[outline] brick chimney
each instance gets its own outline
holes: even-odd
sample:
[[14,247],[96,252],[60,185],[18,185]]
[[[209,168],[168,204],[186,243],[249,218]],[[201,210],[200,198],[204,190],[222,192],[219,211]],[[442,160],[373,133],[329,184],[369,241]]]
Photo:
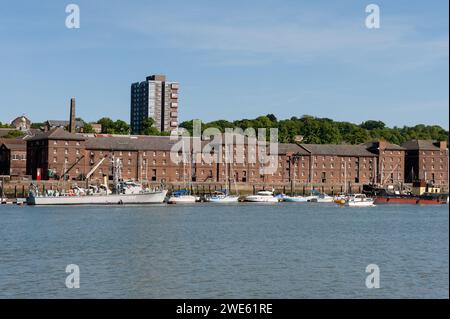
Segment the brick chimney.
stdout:
[[441,141],[440,140],[439,145],[440,150],[446,150],[447,148],[447,141]]
[[387,142],[383,140],[379,140],[381,141],[378,141],[378,147],[380,151],[381,149],[381,151],[386,149],[387,143]]
[[76,119],[75,110],[75,99],[76,98],[72,97],[70,103],[70,113],[69,128],[69,132],[71,133],[75,133],[76,129],[76,122],[75,117]]

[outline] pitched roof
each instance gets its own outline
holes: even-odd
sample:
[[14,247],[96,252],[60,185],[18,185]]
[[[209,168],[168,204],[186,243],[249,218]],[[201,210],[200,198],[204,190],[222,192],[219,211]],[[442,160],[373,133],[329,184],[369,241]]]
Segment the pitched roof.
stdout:
[[413,139],[402,144],[402,148],[403,147],[408,150],[440,150],[439,143],[439,142],[432,140],[419,140]]
[[115,136],[99,135],[92,137],[88,137],[86,141],[86,149],[99,150],[121,150],[126,151],[149,150],[155,150],[170,151],[172,146],[178,141],[171,141],[169,136]]
[[70,133],[70,132],[64,130],[63,128],[58,127],[52,129],[48,131],[39,133],[27,139],[28,141],[41,140],[75,140],[79,141],[86,140],[84,139],[86,138],[79,134]]
[[[389,142],[385,142],[385,149],[388,150],[397,150],[402,151],[400,150],[405,150],[405,148],[399,145],[390,143]],[[379,141],[374,141],[360,144],[370,150],[371,149],[377,149],[379,146]]]
[[291,153],[303,155],[309,155],[309,152],[307,151],[302,147],[297,144],[291,143],[279,143],[278,146],[278,154],[284,154]]
[[[68,126],[70,122],[66,120],[48,120],[47,119],[46,124],[47,122],[50,127],[63,127]],[[78,127],[84,127],[84,123],[81,121],[75,121],[75,126]]]
[[369,156],[373,158],[374,154],[368,151],[364,146],[360,145],[333,144],[300,144],[302,147],[313,155],[324,155],[347,156]]
[[8,139],[7,141],[3,140],[4,141],[0,141],[0,146],[3,146],[11,150],[17,150],[26,151],[26,142],[22,139]]

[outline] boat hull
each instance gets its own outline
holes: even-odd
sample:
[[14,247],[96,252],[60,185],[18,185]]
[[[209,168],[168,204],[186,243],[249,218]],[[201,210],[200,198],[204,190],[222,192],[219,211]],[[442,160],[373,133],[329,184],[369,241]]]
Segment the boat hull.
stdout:
[[276,203],[279,201],[278,198],[274,197],[266,196],[249,196],[245,198],[246,203],[247,202],[252,202],[269,203]]
[[47,197],[43,196],[41,197],[29,196],[27,199],[27,205],[109,205],[132,204],[154,204],[163,203],[168,190],[162,190],[164,191],[140,194],[123,194],[99,195],[77,196],[63,196]]
[[197,197],[190,195],[185,195],[183,196],[172,196],[168,199],[168,203],[171,204],[182,204],[187,203],[185,204],[191,203],[195,203],[198,199]]
[[371,207],[375,206],[374,202],[372,201],[365,201],[353,202],[351,201],[346,203],[346,206],[351,207]]
[[283,200],[285,202],[307,202],[308,200],[304,197],[284,197]]
[[413,204],[424,205],[437,205],[446,204],[446,202],[442,200],[438,199],[431,199],[416,197],[379,197],[375,198],[375,204]]
[[238,202],[239,198],[238,196],[228,196],[226,197],[221,198],[217,198],[211,197],[206,199],[207,202],[218,203],[229,203]]

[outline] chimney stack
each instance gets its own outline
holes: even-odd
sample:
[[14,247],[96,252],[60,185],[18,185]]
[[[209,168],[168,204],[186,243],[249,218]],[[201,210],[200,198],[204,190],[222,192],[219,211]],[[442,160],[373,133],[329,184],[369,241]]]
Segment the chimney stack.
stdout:
[[69,128],[69,132],[71,133],[75,133],[76,127],[76,122],[75,117],[76,119],[75,110],[75,98],[73,97],[71,98],[70,107],[70,115]]

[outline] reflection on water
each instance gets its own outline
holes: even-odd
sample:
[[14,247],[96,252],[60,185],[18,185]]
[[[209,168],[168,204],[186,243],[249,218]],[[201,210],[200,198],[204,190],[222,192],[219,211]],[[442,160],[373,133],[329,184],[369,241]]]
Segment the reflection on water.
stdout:
[[[382,206],[360,209],[342,208],[329,204],[286,204],[240,204],[222,205],[198,204],[186,206],[176,205],[113,207],[32,207],[0,206],[0,297],[19,298],[93,297],[134,298],[393,298],[403,297],[449,298],[449,251],[448,206]],[[80,266],[80,289],[65,288],[65,268],[69,263]],[[381,275],[381,289],[366,289],[366,266],[370,264],[378,264]]]

